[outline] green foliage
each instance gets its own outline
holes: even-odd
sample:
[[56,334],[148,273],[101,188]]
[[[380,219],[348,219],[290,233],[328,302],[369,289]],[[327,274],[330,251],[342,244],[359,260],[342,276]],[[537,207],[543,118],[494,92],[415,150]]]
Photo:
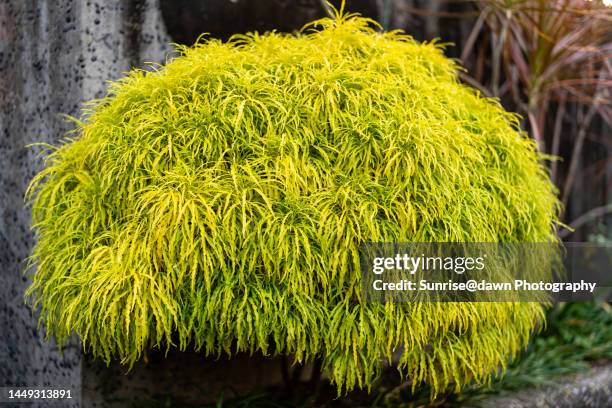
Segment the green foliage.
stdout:
[[389,360],[399,344],[404,346],[398,369],[417,383],[430,383],[433,395],[449,386],[456,390],[471,381],[483,382],[528,342],[530,334],[544,315],[540,303],[367,303],[361,296],[358,245],[367,241],[540,242],[553,238],[552,226],[557,216],[557,199],[533,144],[519,129],[517,117],[457,81],[455,63],[445,57],[437,44],[420,44],[400,32],[380,33],[371,28],[367,19],[340,14],[334,19],[319,20],[298,35],[266,34],[236,35],[228,44],[209,39],[191,48],[181,48],[182,55],[154,72],[136,70],[111,86],[107,97],[91,103],[70,140],[48,152],[45,169],[33,179],[29,193],[38,240],[30,261],[37,270],[28,294],[34,306],[42,308],[41,320],[60,343],[76,332],[87,350],[108,362],[114,357],[131,366],[148,348],[193,347],[209,356],[242,351],[292,355],[298,361],[320,358],[339,391],[371,386],[381,369],[381,359]]
[[566,303],[557,305],[548,311],[546,329],[532,339],[526,350],[510,362],[505,373],[496,376],[490,387],[469,387],[460,395],[450,397],[446,402],[449,406],[461,406],[468,405],[472,402],[486,398],[492,394],[502,394],[531,387],[553,386],[559,383],[560,376],[587,370],[593,362],[612,360],[612,310],[608,304],[593,301]]
[[612,311],[607,303],[585,302],[563,304],[551,309],[546,330],[543,335],[535,337],[521,357],[510,364],[506,374],[494,388],[501,389],[517,389],[528,386],[536,386],[554,383],[556,375],[567,374],[582,370],[588,367],[588,363],[600,359],[612,359]]

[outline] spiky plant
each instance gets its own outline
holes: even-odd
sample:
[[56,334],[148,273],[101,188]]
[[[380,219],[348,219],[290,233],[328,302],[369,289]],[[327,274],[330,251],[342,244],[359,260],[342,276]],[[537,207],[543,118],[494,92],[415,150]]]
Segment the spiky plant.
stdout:
[[289,355],[300,361],[320,358],[339,390],[370,386],[380,371],[380,359],[389,359],[400,344],[405,348],[397,368],[418,383],[427,382],[435,393],[451,385],[456,389],[472,380],[483,382],[523,346],[544,312],[538,303],[367,303],[360,292],[359,245],[368,241],[534,242],[551,240],[558,204],[533,142],[519,130],[517,117],[457,81],[456,64],[445,57],[437,44],[420,44],[400,32],[378,33],[365,18],[339,13],[336,18],[317,21],[297,35],[271,33],[234,36],[227,44],[211,39],[181,50],[183,54],[155,72],[136,70],[111,86],[108,96],[91,104],[71,139],[48,153],[45,169],[33,179],[29,195],[38,239],[30,261],[37,269],[28,293],[48,330],[61,343],[76,332],[88,352],[107,361],[116,358],[131,366],[148,348],[193,347],[209,356],[240,351]]

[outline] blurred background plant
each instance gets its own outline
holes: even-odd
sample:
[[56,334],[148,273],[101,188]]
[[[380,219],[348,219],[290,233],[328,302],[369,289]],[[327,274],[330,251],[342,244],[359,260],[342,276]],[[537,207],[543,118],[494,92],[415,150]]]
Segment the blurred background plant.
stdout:
[[[479,12],[472,29],[462,48],[461,60],[471,77],[462,76],[466,81],[477,86],[486,94],[500,99],[506,108],[520,113],[526,120],[524,126],[538,143],[540,150],[556,158],[550,162],[550,174],[559,189],[564,206],[576,205],[576,200],[569,202],[573,194],[586,191],[578,185],[587,175],[589,183],[607,189],[609,185],[610,151],[609,127],[612,122],[611,88],[612,82],[612,9],[600,1],[574,0],[478,0],[473,3]],[[601,201],[590,204],[590,209],[582,214],[567,211],[565,221],[574,228],[578,228],[610,212],[612,207]],[[591,161],[584,161],[584,146],[587,139],[607,149],[608,153]],[[570,232],[562,229],[561,236],[568,237]]]

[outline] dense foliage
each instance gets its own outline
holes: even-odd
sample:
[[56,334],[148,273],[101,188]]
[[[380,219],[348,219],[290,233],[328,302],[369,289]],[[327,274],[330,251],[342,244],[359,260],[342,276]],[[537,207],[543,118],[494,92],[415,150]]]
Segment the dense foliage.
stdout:
[[34,305],[42,307],[41,321],[61,343],[75,331],[87,350],[109,362],[114,357],[131,366],[148,347],[194,347],[209,355],[243,351],[293,355],[299,361],[319,358],[339,390],[370,385],[380,371],[381,359],[389,359],[400,344],[404,346],[398,369],[419,383],[429,383],[434,394],[450,385],[456,388],[472,380],[483,382],[525,345],[544,312],[538,303],[368,303],[361,297],[358,246],[367,241],[537,242],[551,240],[558,202],[532,141],[519,131],[517,117],[457,81],[456,64],[445,57],[437,44],[420,44],[399,32],[381,33],[369,27],[369,21],[352,15],[318,21],[298,35],[275,34],[236,36],[229,42],[203,41],[152,73],[136,70],[111,86],[108,96],[91,104],[72,137],[47,155],[45,169],[34,178],[29,192],[38,239],[30,261],[37,268],[29,294]]

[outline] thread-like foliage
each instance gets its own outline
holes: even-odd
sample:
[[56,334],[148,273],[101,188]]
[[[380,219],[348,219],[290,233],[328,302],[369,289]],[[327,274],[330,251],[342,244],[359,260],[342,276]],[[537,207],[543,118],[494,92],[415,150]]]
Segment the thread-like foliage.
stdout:
[[427,382],[435,392],[474,380],[483,382],[526,344],[532,330],[544,315],[538,303],[367,303],[361,295],[358,247],[366,241],[540,242],[552,240],[558,205],[552,186],[533,144],[519,129],[517,117],[458,82],[455,63],[445,57],[437,44],[420,44],[400,32],[377,33],[364,18],[340,14],[334,19],[320,20],[296,36],[273,33],[234,36],[227,44],[213,39],[181,49],[182,55],[156,71],[137,70],[111,85],[108,96],[89,105],[72,138],[48,153],[44,170],[33,179],[29,193],[38,240],[30,260],[37,270],[27,296],[42,310],[41,320],[61,344],[75,331],[88,351],[108,362],[114,357],[131,366],[149,348],[194,347],[209,356],[240,351],[293,355],[299,361],[319,358],[339,390],[370,386],[380,371],[381,359],[389,360],[399,344],[405,347],[398,368],[417,383]]

